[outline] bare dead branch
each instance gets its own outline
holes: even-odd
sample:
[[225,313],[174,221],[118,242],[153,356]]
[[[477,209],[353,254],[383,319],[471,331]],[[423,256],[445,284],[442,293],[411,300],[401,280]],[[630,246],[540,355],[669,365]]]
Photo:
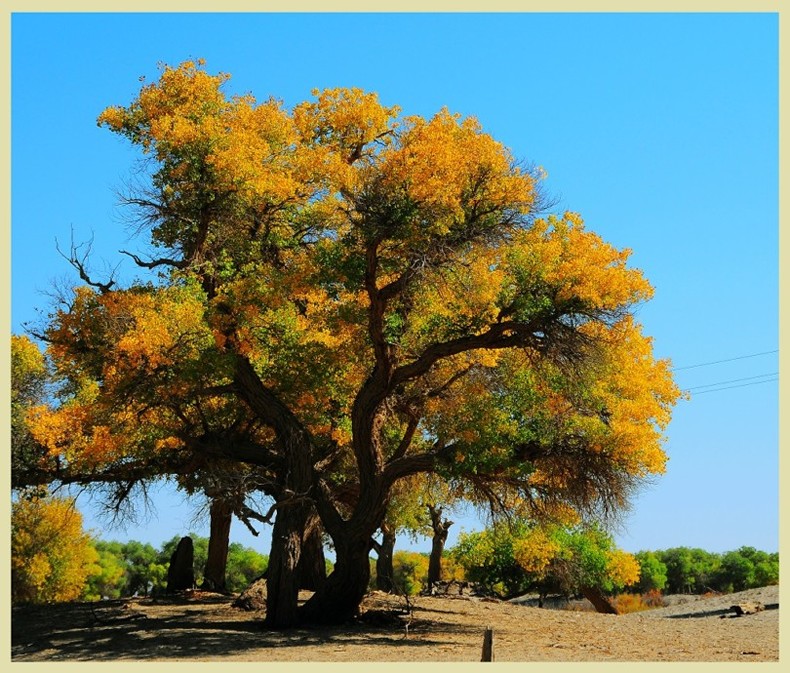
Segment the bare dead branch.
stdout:
[[[55,246],[57,251],[72,267],[76,269],[82,281],[90,286],[96,288],[103,294],[109,292],[116,284],[114,276],[118,268],[117,265],[110,274],[110,279],[106,282],[93,280],[87,270],[87,261],[92,251],[93,239],[93,235],[87,242],[77,245],[74,242],[72,229],[70,248],[69,255],[65,254],[61,249],[57,240],[55,242]],[[80,253],[80,248],[84,248],[84,252]]]
[[177,260],[169,258],[161,258],[144,261],[137,255],[121,249],[119,252],[132,258],[137,265],[143,268],[152,269],[161,266],[169,266],[180,269],[186,268],[187,264],[184,260]]

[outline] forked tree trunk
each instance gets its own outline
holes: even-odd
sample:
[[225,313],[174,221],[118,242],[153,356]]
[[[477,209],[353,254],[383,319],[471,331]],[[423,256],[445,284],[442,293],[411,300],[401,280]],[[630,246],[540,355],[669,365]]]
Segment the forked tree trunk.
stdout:
[[300,611],[301,621],[307,623],[340,624],[357,616],[361,602],[367,590],[370,574],[369,554],[370,544],[370,534],[349,536],[339,544],[336,539],[336,561],[333,572],[328,576],[323,586],[302,607]]
[[220,498],[213,498],[210,510],[210,533],[206,565],[204,571],[204,578],[201,589],[220,592],[226,591],[226,573],[229,543],[229,537],[232,520],[232,508],[228,503]]
[[333,570],[322,587],[302,606],[300,613],[302,620],[308,623],[340,624],[358,616],[360,605],[367,591],[370,577],[370,555],[372,535],[380,528],[385,515],[390,486],[381,476],[375,477],[361,470],[360,474],[370,477],[361,481],[358,500],[351,517],[344,521],[332,506],[324,500],[319,498],[318,509],[333,541],[336,555],[336,562]]
[[429,588],[442,579],[441,574],[441,559],[448,535],[449,528],[454,523],[447,519],[441,520],[443,508],[428,505],[433,531],[432,546],[429,560],[428,579],[428,586]]
[[382,542],[377,545],[376,578],[376,589],[386,592],[391,593],[394,587],[394,576],[393,561],[394,547],[396,540],[395,531],[385,524],[381,524],[382,538]]

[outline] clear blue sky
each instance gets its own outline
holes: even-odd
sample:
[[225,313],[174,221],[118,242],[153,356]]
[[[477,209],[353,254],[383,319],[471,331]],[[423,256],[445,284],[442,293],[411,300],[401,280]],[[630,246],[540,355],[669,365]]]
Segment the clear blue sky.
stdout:
[[[94,237],[94,272],[120,265],[121,279],[135,272],[116,252],[136,245],[116,204],[115,190],[128,178],[136,155],[122,140],[95,125],[96,116],[109,104],[128,104],[140,88],[139,78],[156,79],[158,62],[175,65],[189,58],[205,57],[208,70],[231,73],[230,91],[281,98],[289,106],[308,98],[313,87],[357,86],[377,92],[384,104],[401,106],[405,114],[430,115],[442,107],[475,117],[517,156],[547,169],[547,190],[560,200],[556,210],[578,210],[592,229],[614,244],[633,249],[632,264],[643,269],[656,288],[656,297],[638,312],[659,356],[672,358],[680,385],[699,393],[678,405],[667,438],[668,472],[641,492],[615,539],[628,551],[686,545],[720,552],[748,544],[771,552],[778,549],[778,222],[778,17],[774,14],[399,14],[387,15],[342,14],[15,14],[12,21],[12,330],[18,332],[48,306],[51,284],[78,280],[54,246]],[[105,538],[159,542],[192,530],[206,536],[208,526],[190,521],[194,507],[165,489],[155,497],[157,516],[125,531],[107,529],[86,496],[79,499],[89,526]],[[235,521],[231,537],[268,553],[268,539],[254,539]],[[449,541],[479,524],[456,516]],[[415,546],[427,551],[427,539]]]

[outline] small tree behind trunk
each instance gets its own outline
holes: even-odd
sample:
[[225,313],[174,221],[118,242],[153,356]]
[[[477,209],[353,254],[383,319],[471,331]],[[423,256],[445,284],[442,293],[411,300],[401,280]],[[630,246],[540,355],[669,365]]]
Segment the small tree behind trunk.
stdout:
[[204,578],[201,589],[222,592],[226,591],[226,573],[229,543],[229,537],[232,520],[232,509],[231,505],[219,497],[214,497],[210,509],[210,533],[206,565],[204,571]]
[[394,586],[394,575],[393,562],[394,548],[396,537],[394,530],[382,522],[381,528],[382,534],[382,542],[375,547],[378,555],[376,565],[376,588],[387,593],[392,593]]
[[443,507],[439,506],[429,505],[428,506],[433,532],[432,546],[429,560],[428,577],[428,587],[431,587],[442,579],[441,564],[441,559],[448,535],[448,531],[453,522],[448,519],[442,520]]

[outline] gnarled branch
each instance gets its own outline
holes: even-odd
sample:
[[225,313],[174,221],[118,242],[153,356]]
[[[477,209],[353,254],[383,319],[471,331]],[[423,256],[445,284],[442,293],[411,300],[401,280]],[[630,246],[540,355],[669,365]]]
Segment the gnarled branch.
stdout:
[[[103,294],[108,292],[117,284],[113,277],[118,267],[111,272],[109,280],[105,282],[98,281],[93,279],[88,272],[86,262],[92,251],[93,240],[93,236],[86,242],[76,246],[73,239],[73,229],[72,234],[69,255],[66,254],[60,249],[57,238],[55,244],[57,252],[78,272],[80,278],[88,285],[96,288]],[[80,254],[79,249],[85,247],[84,253]]]
[[169,266],[180,269],[186,268],[187,264],[185,260],[176,260],[168,258],[163,258],[153,259],[149,261],[144,261],[137,255],[121,249],[119,252],[132,258],[137,265],[143,268],[152,269],[161,266]]

